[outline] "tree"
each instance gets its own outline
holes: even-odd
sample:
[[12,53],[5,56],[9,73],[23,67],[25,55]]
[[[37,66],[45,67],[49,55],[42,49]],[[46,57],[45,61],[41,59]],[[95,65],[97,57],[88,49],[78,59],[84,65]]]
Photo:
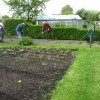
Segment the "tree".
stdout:
[[78,14],[83,20],[92,21],[98,21],[99,20],[98,16],[100,13],[99,11],[96,11],[86,10],[82,8],[82,9],[79,10],[75,13]]
[[67,5],[63,7],[61,11],[61,14],[65,15],[69,14],[73,14],[73,10],[72,7],[69,6],[71,5]]
[[24,18],[28,20],[29,21],[35,20],[34,19],[38,14],[38,13],[42,12],[42,11],[45,7],[45,2],[50,1],[48,0],[3,0],[8,6],[9,4],[10,10],[11,11],[13,11],[13,15],[12,15],[15,19],[15,17],[20,18]]
[[87,11],[83,8],[79,10],[75,13],[77,14],[84,20],[86,20],[86,17],[88,13],[87,12]]

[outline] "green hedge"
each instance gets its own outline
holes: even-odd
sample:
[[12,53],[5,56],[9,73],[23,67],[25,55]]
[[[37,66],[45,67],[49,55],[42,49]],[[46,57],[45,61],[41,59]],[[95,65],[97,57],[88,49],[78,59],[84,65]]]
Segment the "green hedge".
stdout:
[[60,39],[64,40],[62,39],[67,40],[65,39],[70,40],[80,40],[84,35],[87,31],[88,30],[79,30],[75,28],[54,28],[53,31],[54,36],[56,39]]
[[42,26],[37,26],[27,22],[25,20],[21,19],[6,19],[5,22],[5,32],[6,30],[5,35],[9,35],[13,36],[11,35],[17,36],[16,31],[16,29],[17,25],[24,22],[25,24],[25,25],[24,29],[22,33],[23,36],[29,36],[33,38],[38,34],[40,34],[42,30],[41,27]]
[[[5,22],[5,29],[6,31],[5,35],[12,35],[17,36],[16,32],[16,28],[18,24],[23,22],[25,23],[25,27],[22,34],[24,36],[28,36],[32,38],[36,38],[43,39],[45,38],[45,34],[41,35],[40,35],[42,31],[42,26],[36,25],[31,24],[22,19],[6,19]],[[55,28],[53,27],[52,29],[53,39],[68,40],[80,40],[84,37],[83,36],[89,31],[85,29],[86,30],[82,30],[74,28],[57,28],[59,27]],[[100,31],[98,30],[96,30],[95,35],[95,40],[100,40]]]
[[5,22],[5,35],[17,35],[16,32],[16,28],[19,23],[26,22],[22,19],[6,19]]
[[26,23],[24,30],[23,35],[32,37],[33,38],[34,38],[41,33],[42,29],[42,26],[39,26],[28,23]]

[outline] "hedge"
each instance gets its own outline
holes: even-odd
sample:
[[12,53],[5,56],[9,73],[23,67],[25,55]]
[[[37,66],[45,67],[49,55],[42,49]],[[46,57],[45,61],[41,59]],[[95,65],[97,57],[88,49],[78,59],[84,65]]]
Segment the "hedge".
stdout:
[[[22,34],[24,36],[28,36],[32,38],[36,38],[43,39],[45,38],[45,34],[41,35],[40,35],[42,31],[42,26],[36,25],[32,25],[34,24],[29,23],[22,19],[6,19],[5,22],[5,28],[6,32],[5,35],[12,35],[17,36],[16,32],[16,28],[18,24],[23,22],[25,23],[25,27]],[[53,27],[52,29],[53,39],[66,40],[80,40],[84,37],[83,36],[89,31],[85,29],[86,30],[84,30],[73,28],[60,28],[56,27],[58,28]],[[96,30],[95,35],[95,40],[100,40],[100,31],[98,30]]]
[[17,35],[16,32],[16,28],[19,23],[26,22],[22,19],[6,19],[5,22],[5,35]]
[[38,34],[41,34],[39,33],[43,30],[41,30],[41,26],[37,26],[27,22],[25,20],[21,19],[6,19],[5,22],[5,35],[17,36],[16,31],[16,29],[17,25],[24,22],[25,24],[24,31],[23,29],[22,35],[24,36],[28,36],[32,37],[32,38]]

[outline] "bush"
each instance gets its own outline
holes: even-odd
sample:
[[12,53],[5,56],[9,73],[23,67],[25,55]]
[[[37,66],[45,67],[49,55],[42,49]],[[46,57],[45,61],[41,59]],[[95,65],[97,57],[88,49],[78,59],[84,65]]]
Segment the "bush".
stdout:
[[33,44],[32,39],[33,38],[27,37],[23,37],[19,42],[19,44],[23,46],[32,45]]

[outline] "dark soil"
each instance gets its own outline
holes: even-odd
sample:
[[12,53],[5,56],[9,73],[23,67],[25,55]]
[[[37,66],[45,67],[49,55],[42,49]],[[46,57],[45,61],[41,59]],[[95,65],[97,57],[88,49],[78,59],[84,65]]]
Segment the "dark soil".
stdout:
[[16,48],[10,49],[6,49],[2,48],[1,50],[0,48],[0,100],[49,100],[50,98],[50,91],[53,90],[58,81],[59,81],[66,72],[69,67],[72,63],[75,57],[75,52],[69,50],[65,50],[47,49],[31,49],[29,48],[21,50],[21,49]]

